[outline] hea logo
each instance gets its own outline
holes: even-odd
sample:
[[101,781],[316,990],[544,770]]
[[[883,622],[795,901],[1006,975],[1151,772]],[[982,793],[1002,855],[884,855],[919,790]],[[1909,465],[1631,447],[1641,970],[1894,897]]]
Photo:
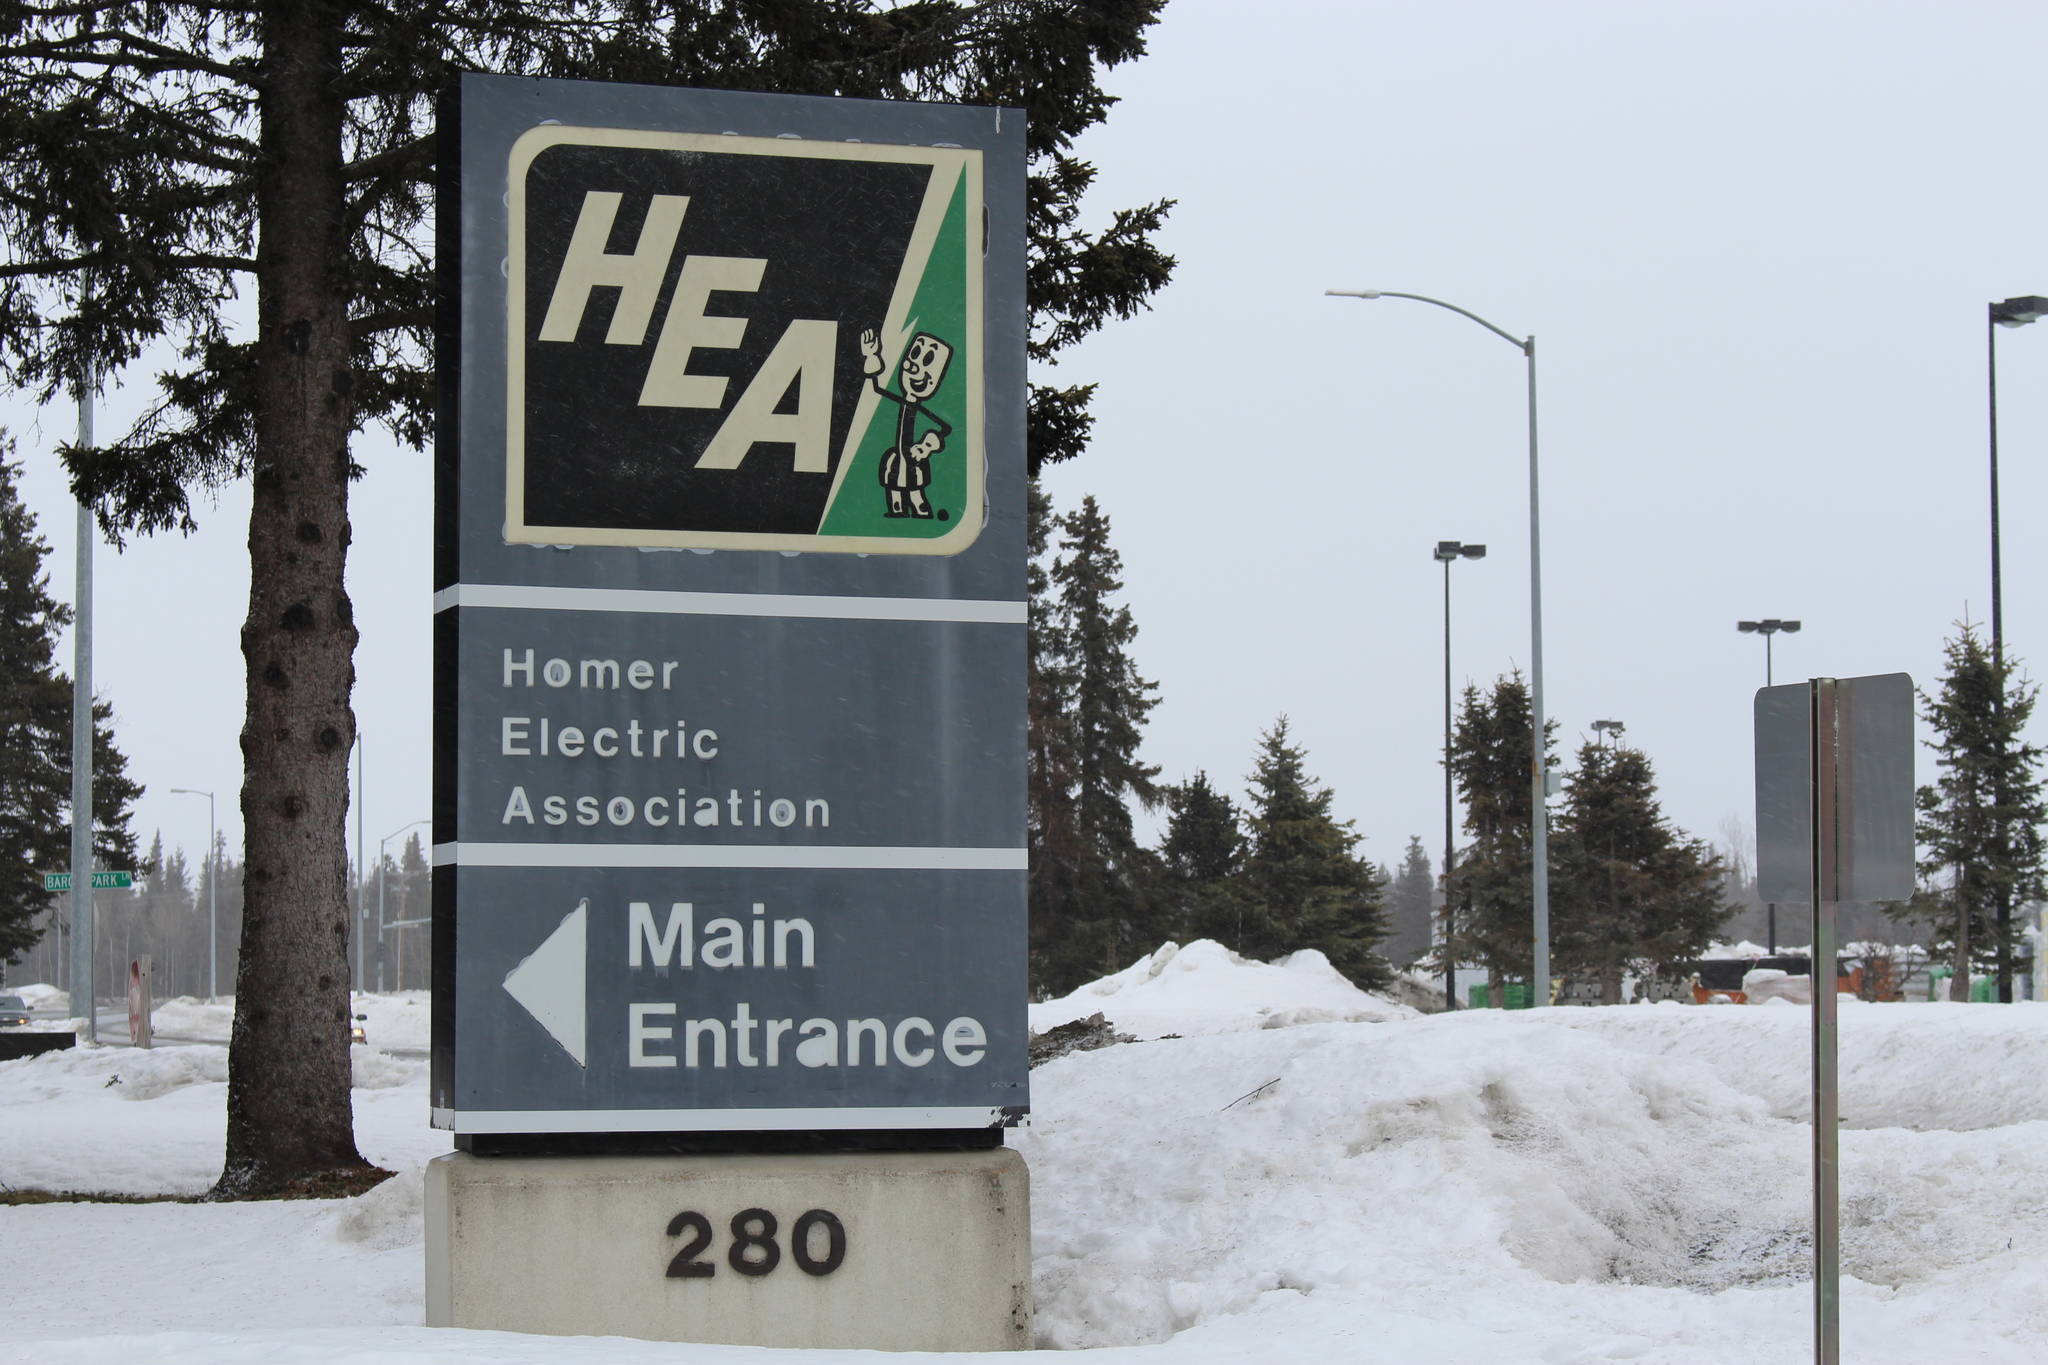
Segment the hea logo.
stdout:
[[508,208],[506,540],[516,542],[947,554],[966,548],[983,523],[981,164],[978,151],[547,126],[529,131],[514,147]]

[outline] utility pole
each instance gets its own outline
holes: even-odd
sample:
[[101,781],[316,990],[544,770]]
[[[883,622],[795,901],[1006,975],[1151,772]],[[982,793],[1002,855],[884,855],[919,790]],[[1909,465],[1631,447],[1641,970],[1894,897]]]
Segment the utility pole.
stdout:
[[[93,772],[92,633],[92,573],[95,526],[91,506],[81,501],[77,508],[76,582],[74,596],[74,665],[70,856],[72,919],[72,957],[70,983],[72,1014],[78,1016],[82,1002],[87,1042],[96,1042],[96,1016],[94,1006],[94,891],[92,887]],[[78,389],[77,446],[83,450],[93,444],[93,393],[96,375],[88,361]]]

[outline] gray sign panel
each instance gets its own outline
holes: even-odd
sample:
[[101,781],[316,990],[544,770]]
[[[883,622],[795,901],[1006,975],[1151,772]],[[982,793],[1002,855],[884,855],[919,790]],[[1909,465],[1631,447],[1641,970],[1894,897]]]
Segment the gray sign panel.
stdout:
[[[1827,793],[1831,840],[1823,850],[1823,871],[1833,871],[1823,895],[1836,902],[1868,902],[1907,899],[1914,888],[1913,686],[1909,675],[1899,673],[1784,685],[1757,690],[1754,703],[1758,893],[1768,903],[1812,903],[1814,896],[1815,713],[1822,712],[1821,738],[1832,750],[1821,757],[1835,778]],[[1832,700],[1821,693],[1823,682],[1832,690]]]
[[1023,123],[1016,112],[465,76],[449,128],[436,584],[435,1121],[462,1134],[989,1128],[1026,1109]]

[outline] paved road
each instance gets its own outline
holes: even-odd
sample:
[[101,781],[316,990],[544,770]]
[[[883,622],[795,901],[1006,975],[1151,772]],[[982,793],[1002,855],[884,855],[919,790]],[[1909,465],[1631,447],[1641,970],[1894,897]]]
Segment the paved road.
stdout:
[[[96,1020],[98,1043],[108,1046],[131,1046],[126,1010],[113,1011],[102,1007],[98,1012]],[[156,1031],[152,1036],[155,1042],[226,1047],[229,1040],[224,1036],[203,1036]],[[427,1049],[385,1046],[378,1049],[391,1056],[415,1060],[428,1060],[429,1053]],[[52,1011],[33,1011],[38,1017],[63,1018],[62,1014]]]

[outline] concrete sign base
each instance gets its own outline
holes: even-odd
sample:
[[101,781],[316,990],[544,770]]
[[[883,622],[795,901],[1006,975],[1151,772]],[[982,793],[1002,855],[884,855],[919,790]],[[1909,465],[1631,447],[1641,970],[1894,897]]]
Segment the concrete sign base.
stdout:
[[1018,1152],[994,1151],[718,1156],[485,1158],[457,1152],[429,1162],[426,1179],[426,1321],[431,1326],[781,1347],[945,1351],[1024,1349],[1030,1345],[1029,1174]]

